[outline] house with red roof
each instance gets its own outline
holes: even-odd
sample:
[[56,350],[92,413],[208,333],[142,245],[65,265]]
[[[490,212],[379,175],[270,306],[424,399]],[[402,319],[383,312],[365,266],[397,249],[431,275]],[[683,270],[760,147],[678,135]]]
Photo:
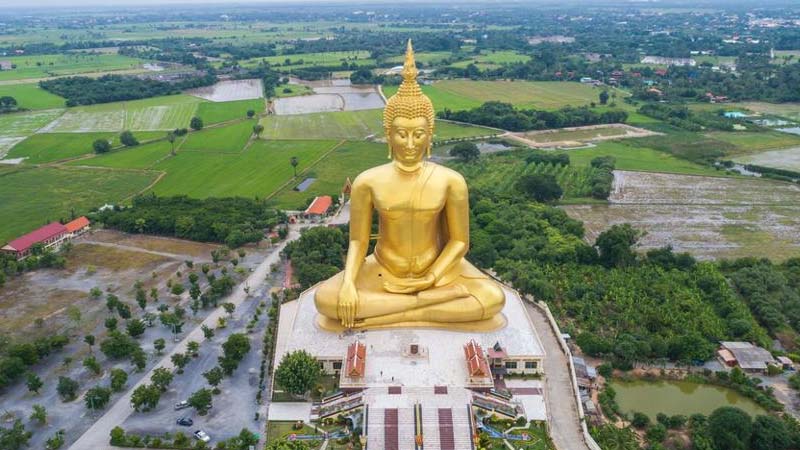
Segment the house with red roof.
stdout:
[[68,233],[67,227],[58,222],[53,222],[18,238],[10,242],[0,249],[1,252],[14,255],[18,260],[23,259],[30,254],[33,246],[37,244],[42,244],[45,249],[56,247],[60,244]]
[[317,219],[324,217],[327,214],[333,203],[331,196],[317,196],[308,207],[304,212],[303,215],[308,218]]
[[90,224],[89,219],[84,216],[82,216],[69,222],[64,225],[66,228],[70,238],[79,236],[89,230]]

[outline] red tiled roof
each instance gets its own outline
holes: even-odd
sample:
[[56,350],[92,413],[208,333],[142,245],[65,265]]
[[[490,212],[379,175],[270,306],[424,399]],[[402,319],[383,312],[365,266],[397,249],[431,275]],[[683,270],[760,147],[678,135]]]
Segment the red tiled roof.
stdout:
[[10,242],[7,247],[9,247],[18,252],[23,252],[28,249],[33,245],[39,242],[45,241],[58,235],[67,232],[67,230],[65,226],[57,222],[53,222],[25,235],[22,236]]
[[84,216],[81,216],[64,225],[67,231],[71,233],[82,229],[90,225],[90,221]]
[[352,378],[363,377],[365,373],[365,364],[366,348],[364,344],[359,342],[355,342],[348,347],[346,365],[346,370],[347,376]]
[[305,211],[305,214],[325,214],[332,204],[332,198],[329,196],[317,196],[314,200]]
[[464,347],[465,356],[467,361],[469,375],[473,377],[477,376],[484,377],[489,375],[489,368],[481,347],[474,340],[470,340]]

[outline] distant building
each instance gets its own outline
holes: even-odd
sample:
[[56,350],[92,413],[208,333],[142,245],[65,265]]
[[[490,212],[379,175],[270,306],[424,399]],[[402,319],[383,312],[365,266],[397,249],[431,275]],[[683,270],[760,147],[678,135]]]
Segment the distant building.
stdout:
[[503,348],[498,341],[488,350],[487,355],[490,362],[490,368],[494,377],[501,380],[506,374],[517,375],[531,375],[543,372],[542,362],[543,354],[518,355],[511,355]]
[[0,60],[0,70],[12,70],[13,66],[12,62],[7,60]]
[[576,41],[574,37],[559,35],[555,35],[553,36],[536,36],[528,37],[527,40],[529,45],[536,45],[544,43],[556,43],[560,44],[565,43],[572,43]]
[[728,118],[737,119],[745,118],[748,116],[744,113],[739,111],[729,111],[724,113],[724,117]]
[[723,363],[730,367],[737,366],[747,372],[757,372],[761,373],[766,372],[768,365],[775,365],[776,361],[768,350],[754,345],[748,342],[741,342],[725,341],[720,343],[721,346],[717,353],[718,356]]
[[641,60],[642,64],[672,65],[679,66],[689,66],[693,67],[697,64],[695,59],[689,58],[674,58],[655,56],[646,56]]
[[14,255],[18,260],[23,259],[30,255],[32,247],[37,244],[42,244],[45,249],[57,247],[68,233],[67,227],[58,222],[53,222],[18,238],[10,242],[5,246],[1,250],[5,253]]

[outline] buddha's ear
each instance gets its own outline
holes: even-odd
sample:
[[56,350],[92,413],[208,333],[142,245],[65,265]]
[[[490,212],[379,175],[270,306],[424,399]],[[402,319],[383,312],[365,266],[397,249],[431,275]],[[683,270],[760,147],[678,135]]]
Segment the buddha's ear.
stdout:
[[392,158],[392,149],[391,145],[388,141],[388,137],[387,140],[388,154],[387,158],[391,160]]

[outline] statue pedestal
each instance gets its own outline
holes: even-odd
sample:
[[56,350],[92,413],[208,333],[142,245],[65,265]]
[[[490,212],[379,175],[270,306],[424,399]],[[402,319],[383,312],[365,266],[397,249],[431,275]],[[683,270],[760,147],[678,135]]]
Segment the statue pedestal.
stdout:
[[[364,388],[386,386],[430,387],[435,386],[458,386],[467,387],[471,385],[464,348],[470,340],[474,340],[487,352],[499,343],[505,356],[488,362],[492,365],[516,362],[517,368],[508,370],[531,374],[541,372],[541,361],[545,353],[523,303],[516,292],[504,288],[506,302],[502,313],[507,322],[502,328],[489,332],[456,331],[431,328],[402,328],[333,332],[325,330],[318,325],[318,316],[314,303],[314,289],[308,290],[297,300],[281,305],[274,368],[278,365],[284,354],[297,350],[305,350],[321,361],[326,372],[345,370],[348,346],[357,341],[365,345],[366,351],[365,373],[360,381]],[[409,354],[413,345],[427,353],[424,357]],[[535,368],[526,368],[526,362],[535,364]]]

